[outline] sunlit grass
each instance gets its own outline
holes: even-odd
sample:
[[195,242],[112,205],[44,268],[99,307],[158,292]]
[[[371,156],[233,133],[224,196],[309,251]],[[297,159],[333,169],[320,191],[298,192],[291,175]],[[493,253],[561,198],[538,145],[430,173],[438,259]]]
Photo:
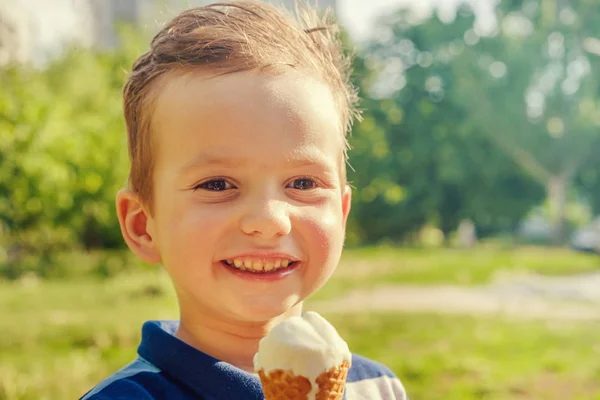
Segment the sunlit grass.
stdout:
[[600,259],[597,255],[580,253],[564,248],[528,247],[502,248],[481,246],[470,250],[441,248],[423,249],[413,249],[386,247],[377,247],[346,250],[339,266],[332,280],[327,283],[322,293],[316,295],[319,299],[340,294],[354,288],[366,288],[384,284],[444,284],[473,285],[489,283],[498,275],[534,273],[549,276],[567,275],[595,271],[600,271]]
[[146,271],[121,275],[108,280],[82,279],[43,282],[27,281],[0,284],[0,308],[3,312],[0,322],[0,385],[0,400],[71,399],[77,398],[92,385],[133,359],[139,341],[141,324],[148,319],[177,318],[176,303],[166,275],[161,272]]
[[[600,399],[600,357],[597,336],[600,326],[596,323],[563,324],[555,323],[506,321],[494,319],[412,314],[363,315],[350,313],[344,316],[328,315],[355,351],[386,363],[402,378],[413,399],[579,399]],[[13,282],[0,282],[0,333],[0,400],[33,400],[76,399],[98,382],[133,359],[140,337],[141,324],[148,319],[178,318],[174,294],[166,274],[157,268],[145,268],[140,270],[119,274],[112,278],[82,277],[59,281],[40,281],[30,277]],[[427,250],[365,249],[348,251],[336,275],[317,297],[331,298],[353,287],[370,286],[382,283],[446,283],[469,284],[486,282],[501,270],[525,270],[553,274],[596,269],[597,258],[568,251],[530,248],[517,250],[479,249],[471,253],[455,250]],[[460,271],[470,274],[471,279],[461,279]]]
[[597,339],[600,322],[578,323],[517,321],[494,318],[483,318],[448,316],[428,314],[406,315],[394,313],[368,315],[328,316],[354,351],[385,363],[401,378],[412,398],[432,400],[495,399],[542,399],[546,400],[579,399],[600,399],[600,346]]

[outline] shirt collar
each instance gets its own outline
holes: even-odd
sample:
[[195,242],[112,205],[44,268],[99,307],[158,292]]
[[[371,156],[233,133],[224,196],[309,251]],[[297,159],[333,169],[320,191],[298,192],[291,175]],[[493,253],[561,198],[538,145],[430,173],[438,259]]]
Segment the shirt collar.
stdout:
[[177,381],[189,388],[202,398],[209,399],[220,399],[227,398],[243,400],[260,400],[264,399],[259,378],[226,362],[216,359],[196,349],[174,336],[180,321],[147,321],[142,328],[142,339],[138,349],[139,355],[153,364],[172,379]]

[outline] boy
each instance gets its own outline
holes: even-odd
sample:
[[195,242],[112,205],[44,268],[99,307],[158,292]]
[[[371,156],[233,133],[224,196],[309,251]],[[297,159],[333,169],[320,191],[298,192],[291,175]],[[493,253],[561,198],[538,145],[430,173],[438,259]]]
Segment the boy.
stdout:
[[[137,399],[263,399],[259,378],[253,372],[253,358],[261,338],[278,322],[302,312],[302,301],[322,286],[334,271],[341,254],[352,194],[346,180],[346,135],[354,115],[356,95],[349,81],[349,66],[336,36],[319,21],[316,12],[305,9],[299,23],[272,7],[258,2],[244,1],[191,9],[174,18],[152,41],[151,50],[137,60],[123,92],[131,162],[129,188],[118,193],[116,203],[123,236],[131,250],[148,263],[162,263],[174,284],[180,310],[180,321],[151,321],[144,324],[138,359],[87,393],[82,400]],[[348,399],[405,399],[404,389],[398,380],[385,366],[354,355],[345,393]]]

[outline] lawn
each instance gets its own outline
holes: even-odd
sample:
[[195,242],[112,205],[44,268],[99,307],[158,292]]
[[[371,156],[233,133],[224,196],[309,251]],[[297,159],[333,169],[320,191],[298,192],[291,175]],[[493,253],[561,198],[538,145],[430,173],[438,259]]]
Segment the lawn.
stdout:
[[599,322],[576,323],[520,321],[491,318],[460,317],[429,314],[416,315],[390,314],[329,316],[329,320],[335,325],[354,351],[385,363],[401,378],[412,399],[433,400],[507,399],[564,400],[600,399],[600,346],[598,342]]
[[549,276],[557,276],[600,271],[600,256],[592,254],[578,253],[566,248],[529,247],[501,248],[494,246],[482,246],[470,250],[441,248],[431,249],[413,249],[386,247],[351,249],[346,250],[333,279],[329,281],[322,292],[317,294],[317,299],[322,299],[341,294],[355,288],[369,288],[383,284],[418,284],[429,285],[436,284],[477,285],[489,283],[499,276],[526,274],[532,273]]
[[[597,337],[600,326],[597,322],[557,323],[418,314],[372,314],[326,315],[338,328],[354,351],[386,363],[401,377],[413,399],[600,399],[600,348]],[[167,277],[157,268],[117,274],[111,279],[72,278],[68,280],[40,281],[28,278],[15,282],[0,282],[0,332],[0,400],[49,400],[76,399],[94,384],[133,358],[139,337],[141,323],[148,319],[177,318],[176,304]],[[319,296],[332,297],[348,286],[373,285],[381,282],[444,283],[472,284],[486,281],[501,269],[522,269],[553,274],[596,269],[596,258],[562,251],[551,253],[529,249],[511,254],[486,250],[470,255],[465,252],[411,250],[367,249],[348,252],[337,274]],[[461,275],[459,270],[470,275],[470,280],[458,279]]]

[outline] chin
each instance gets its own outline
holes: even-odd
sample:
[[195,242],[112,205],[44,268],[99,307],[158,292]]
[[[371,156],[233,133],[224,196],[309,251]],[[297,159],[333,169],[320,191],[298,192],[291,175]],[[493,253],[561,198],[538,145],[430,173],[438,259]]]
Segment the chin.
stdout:
[[251,303],[244,304],[242,308],[243,310],[241,314],[243,317],[253,322],[258,322],[271,320],[280,316],[288,312],[293,308],[298,306],[302,301],[299,296],[290,296],[289,298],[281,299],[274,301],[272,299],[265,301],[255,301]]

